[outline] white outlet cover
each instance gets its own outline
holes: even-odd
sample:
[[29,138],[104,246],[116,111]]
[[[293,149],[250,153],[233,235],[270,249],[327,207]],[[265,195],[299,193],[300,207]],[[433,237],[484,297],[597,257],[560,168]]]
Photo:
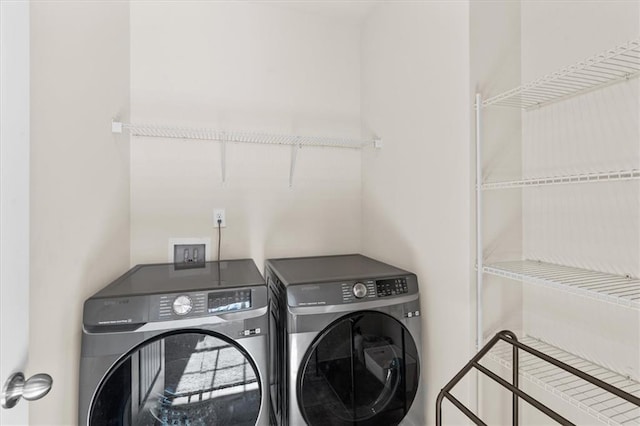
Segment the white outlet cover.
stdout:
[[218,215],[222,216],[222,221],[220,225],[221,228],[226,226],[226,213],[224,208],[215,208],[213,212],[213,218],[214,228],[218,228],[217,219]]
[[168,259],[167,257],[169,263],[173,262],[174,250],[174,245],[180,245],[184,244],[188,245],[199,244],[205,244],[205,261],[212,261],[211,254],[211,238],[206,237],[198,238],[188,238],[169,238],[168,241]]

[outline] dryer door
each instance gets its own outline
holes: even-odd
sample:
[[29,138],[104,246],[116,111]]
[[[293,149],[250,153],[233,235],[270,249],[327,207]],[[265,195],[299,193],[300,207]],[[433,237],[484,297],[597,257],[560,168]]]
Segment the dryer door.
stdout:
[[246,352],[236,343],[223,336],[199,331],[190,330],[161,335],[136,348],[118,362],[103,380],[94,396],[89,415],[89,424],[93,426],[165,425],[255,425],[260,410],[261,390],[256,367]]
[[419,375],[419,360],[415,343],[408,331],[398,320],[384,313],[371,311],[363,311],[347,315],[332,324],[319,334],[305,355],[298,376],[298,402],[305,421],[311,426],[322,425],[398,425],[409,410],[417,392]]

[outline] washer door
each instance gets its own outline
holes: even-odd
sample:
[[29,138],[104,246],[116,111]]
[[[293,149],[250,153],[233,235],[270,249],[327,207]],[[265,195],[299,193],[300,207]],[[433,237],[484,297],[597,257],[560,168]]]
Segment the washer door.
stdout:
[[305,421],[311,426],[322,425],[397,425],[409,410],[417,392],[419,377],[419,360],[415,343],[408,331],[398,320],[384,313],[369,311],[361,311],[342,317],[319,334],[305,355],[298,376],[298,402]]
[[211,425],[255,425],[260,410],[261,390],[257,369],[247,353],[236,343],[223,336],[202,331],[190,330],[161,335],[137,347],[119,361],[100,384],[92,403],[88,423],[93,426],[174,425],[206,426]]

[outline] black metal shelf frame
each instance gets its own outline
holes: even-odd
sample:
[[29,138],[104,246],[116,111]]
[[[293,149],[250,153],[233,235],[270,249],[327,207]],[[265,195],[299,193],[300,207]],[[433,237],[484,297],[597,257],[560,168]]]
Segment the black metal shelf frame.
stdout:
[[[446,398],[476,425],[487,425],[480,418],[451,394],[452,390],[465,375],[474,368],[501,385],[512,393],[512,425],[517,426],[519,422],[519,399],[522,399],[561,425],[575,425],[573,423],[519,388],[519,350],[522,350],[596,386],[630,403],[640,407],[640,398],[635,396],[537,350],[518,341],[517,336],[509,330],[503,330],[495,335],[441,390],[436,400],[436,426],[442,426],[442,401]],[[512,383],[510,383],[482,365],[478,362],[498,343],[502,341],[512,346]]]

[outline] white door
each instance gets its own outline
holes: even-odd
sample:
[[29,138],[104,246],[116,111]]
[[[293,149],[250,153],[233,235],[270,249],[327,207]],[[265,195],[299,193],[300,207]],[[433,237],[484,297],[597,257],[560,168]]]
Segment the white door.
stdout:
[[[0,339],[0,387],[14,372],[24,372],[27,363],[29,290],[29,1],[5,1],[0,3],[0,63],[1,71],[0,96],[1,100],[0,113]],[[0,425],[28,425],[28,403],[20,401],[13,409],[0,409]]]

